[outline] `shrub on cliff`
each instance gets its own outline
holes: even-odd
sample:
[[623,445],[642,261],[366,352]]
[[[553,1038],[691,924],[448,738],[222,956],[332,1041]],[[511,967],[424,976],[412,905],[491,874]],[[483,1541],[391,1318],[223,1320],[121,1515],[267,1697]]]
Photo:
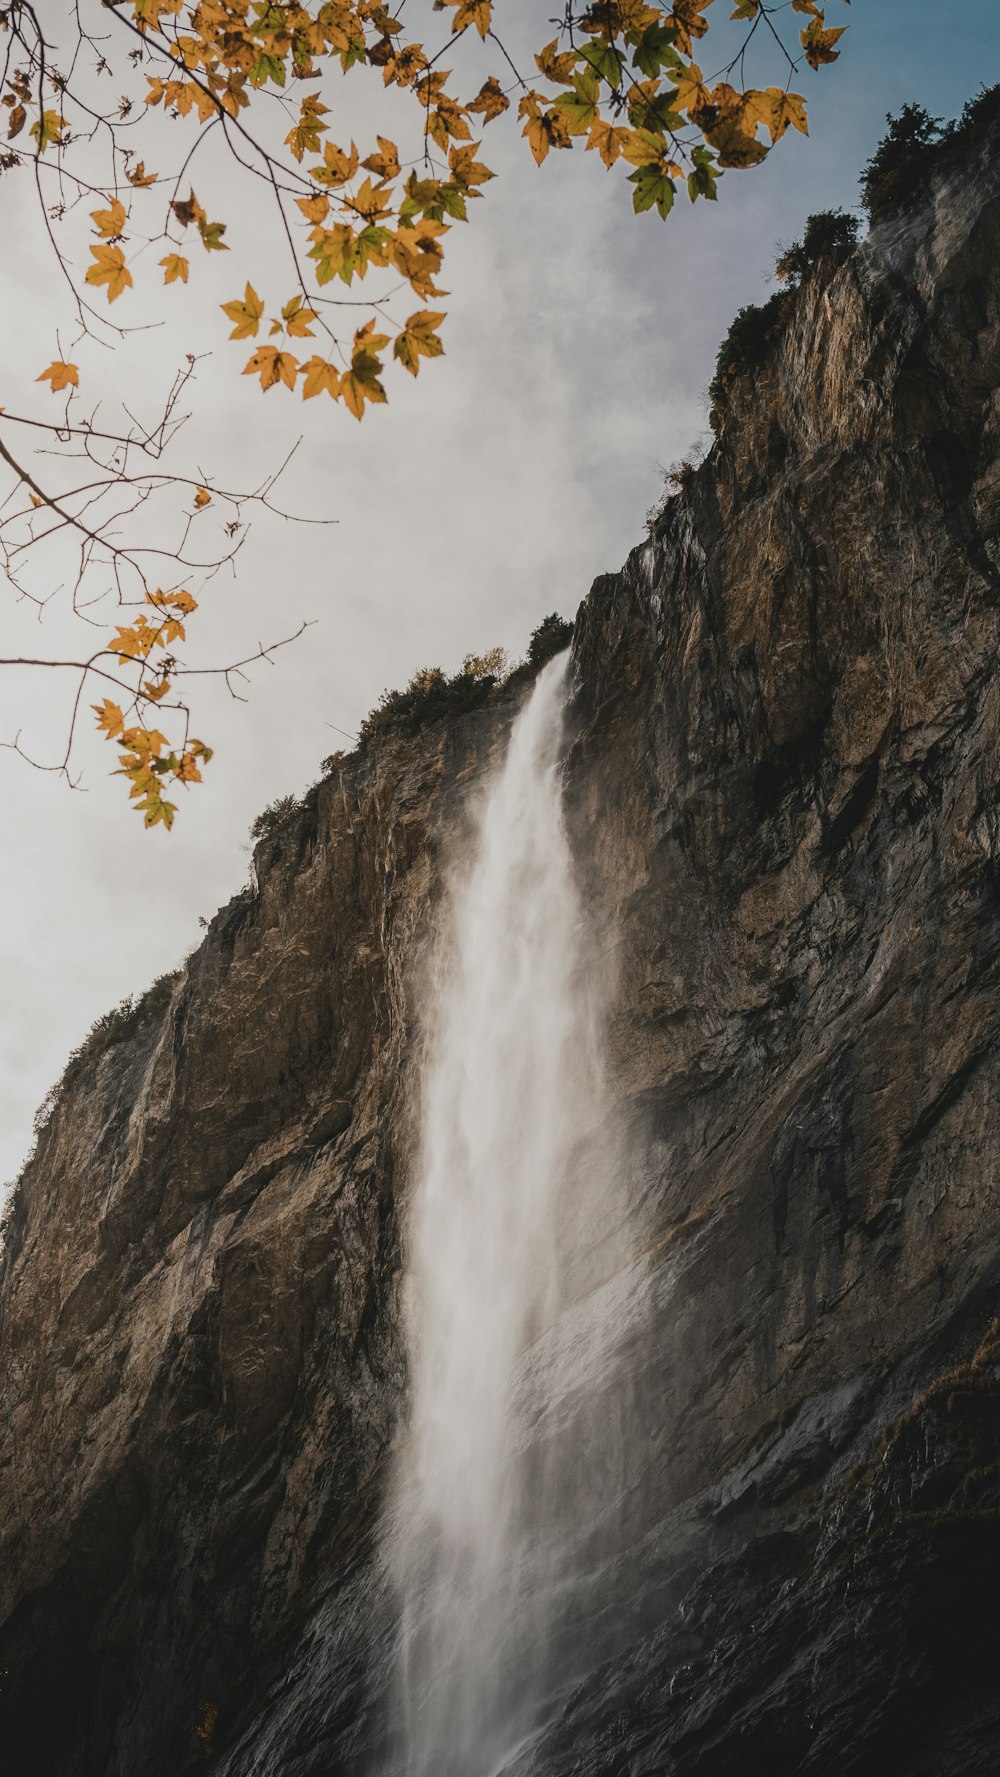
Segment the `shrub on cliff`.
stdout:
[[403,690],[384,690],[378,703],[361,724],[358,739],[363,743],[377,735],[396,730],[413,734],[433,722],[480,708],[498,693],[530,681],[547,661],[568,646],[573,634],[573,623],[552,612],[532,632],[525,661],[514,668],[504,648],[493,647],[481,655],[467,654],[460,672],[450,677],[438,667],[421,668]]
[[276,799],[256,816],[250,828],[250,836],[254,841],[273,837],[287,817],[296,806],[296,799],[292,794]]
[[759,367],[766,357],[769,345],[780,331],[790,307],[790,292],[778,291],[764,305],[746,305],[738,311],[719,349],[714,375],[709,386],[710,414],[713,426],[717,425],[718,414],[735,379]]
[[945,124],[917,103],[905,104],[897,115],[886,114],[887,130],[863,170],[860,183],[863,204],[872,222],[914,201],[953,146],[972,141],[1000,116],[1000,82],[981,91],[966,103],[960,116]]
[[803,238],[782,249],[775,265],[775,274],[782,284],[793,289],[798,288],[820,269],[839,265],[849,256],[858,239],[859,224],[855,216],[842,210],[816,212],[807,218]]

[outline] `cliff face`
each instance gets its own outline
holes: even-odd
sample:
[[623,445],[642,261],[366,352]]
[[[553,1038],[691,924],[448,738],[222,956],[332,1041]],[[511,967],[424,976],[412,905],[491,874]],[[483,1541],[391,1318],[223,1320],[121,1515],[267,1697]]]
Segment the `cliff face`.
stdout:
[[[588,1625],[580,1625],[578,1690],[553,1698],[549,1726],[510,1770],[536,1777],[653,1773],[991,1773],[1000,1755],[1000,1703],[992,1673],[1000,1495],[1000,1333],[992,1320],[1000,1274],[1000,452],[1000,173],[996,130],[940,171],[924,206],[878,228],[831,280],[809,284],[760,375],[733,387],[717,448],[619,574],[598,581],[579,612],[574,647],[578,689],[567,780],[571,820],[596,917],[617,955],[611,1051],[653,1224],[648,1250],[654,1310],[635,1363],[648,1435],[636,1457],[632,1547],[620,1574],[628,1645],[587,1667]],[[174,1777],[195,1767],[226,1777],[313,1777],[386,1770],[383,1699],[390,1623],[372,1535],[405,1380],[398,1328],[399,1220],[412,1148],[421,964],[450,854],[513,711],[502,704],[344,760],[256,855],[258,886],[225,908],[169,995],[66,1084],[19,1188],[0,1280],[0,1728],[11,1777]]]

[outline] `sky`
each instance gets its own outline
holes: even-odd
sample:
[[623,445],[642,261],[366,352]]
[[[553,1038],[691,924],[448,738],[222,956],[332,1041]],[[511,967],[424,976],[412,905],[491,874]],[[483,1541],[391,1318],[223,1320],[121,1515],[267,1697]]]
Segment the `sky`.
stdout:
[[[508,117],[490,127],[482,154],[499,173],[468,227],[453,230],[447,243],[445,353],[358,425],[339,404],[261,395],[213,318],[213,303],[236,296],[261,267],[257,216],[246,208],[229,217],[232,252],[218,255],[173,308],[159,289],[134,294],[133,318],[160,324],[111,351],[81,347],[81,372],[132,403],[155,402],[186,351],[216,348],[197,368],[197,411],[183,438],[182,463],[231,486],[256,483],[304,438],[281,487],[288,509],[326,522],[297,525],[272,517],[255,523],[231,575],[206,587],[195,622],[205,658],[231,659],[310,623],[306,636],[252,671],[243,704],[211,680],[199,692],[196,729],[217,748],[203,785],[185,797],[172,832],[145,831],[110,772],[112,750],[87,731],[79,748],[80,792],[0,749],[0,1181],[14,1177],[31,1145],[34,1111],[97,1016],[180,963],[198,944],[203,920],[247,882],[250,822],[274,798],[304,792],[382,693],[428,663],[456,671],[464,655],[500,643],[519,657],[535,624],[552,609],[571,616],[597,574],[619,566],[663,490],[663,468],[707,443],[707,388],[719,342],[738,306],[765,299],[778,243],[796,238],[811,210],[856,206],[858,172],[883,132],[885,114],[914,99],[947,118],[983,83],[1000,78],[999,0],[964,0],[944,14],[937,0],[829,0],[828,23],[849,23],[838,64],[802,80],[811,111],[809,140],[790,133],[759,170],[725,175],[717,204],[679,202],[669,220],[631,214],[630,189],[591,155],[554,155],[538,170]],[[19,249],[0,258],[0,293],[7,350],[0,362],[0,408],[44,412],[34,378],[73,336],[67,308],[24,179],[0,178],[0,224]],[[42,759],[58,756],[66,719],[66,679],[55,673],[0,668],[0,743],[16,735]],[[0,586],[0,654],[59,656],[81,644],[57,599],[41,613]],[[506,39],[526,54],[550,35],[548,0],[502,0],[495,12]],[[337,90],[337,140],[387,127],[370,113],[371,88]],[[66,560],[48,565],[54,584],[70,570]],[[0,414],[0,439],[15,442]]]

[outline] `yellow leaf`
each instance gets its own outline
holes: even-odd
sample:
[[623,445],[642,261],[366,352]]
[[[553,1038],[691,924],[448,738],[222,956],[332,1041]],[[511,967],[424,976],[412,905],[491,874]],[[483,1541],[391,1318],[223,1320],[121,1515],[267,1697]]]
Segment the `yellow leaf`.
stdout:
[[40,152],[44,153],[49,144],[61,145],[63,140],[62,132],[65,127],[65,120],[60,114],[50,111],[43,111],[41,119],[37,120],[31,127],[31,135],[38,144]]
[[407,319],[405,330],[395,339],[393,350],[395,357],[414,377],[419,373],[419,356],[435,357],[443,354],[444,347],[435,330],[446,319],[444,313],[422,310]]
[[101,244],[88,249],[96,262],[86,272],[86,283],[96,286],[106,285],[109,304],[113,302],[125,289],[133,284],[132,276],[126,266],[121,247]]
[[324,193],[320,193],[308,198],[297,198],[296,202],[307,221],[318,224],[324,220],[329,211],[329,199]]
[[144,161],[140,160],[134,169],[128,170],[127,175],[131,184],[137,188],[147,188],[155,184],[159,175],[155,173],[146,173]]
[[629,132],[606,123],[603,119],[598,118],[591,124],[586,146],[588,150],[596,148],[605,166],[611,168],[623,152]]
[[55,361],[35,379],[39,381],[50,380],[52,392],[58,392],[70,386],[79,387],[79,378],[78,369],[75,364],[61,361]]
[[315,355],[302,366],[303,384],[302,393],[304,399],[310,399],[325,391],[334,399],[340,398],[340,374],[334,366],[320,357]]
[[840,52],[833,47],[847,27],[832,28],[828,29],[824,28],[824,13],[818,11],[809,26],[800,32],[800,39],[804,48],[806,60],[813,69],[817,70],[823,65],[837,60]]
[[294,388],[298,367],[298,360],[290,353],[282,352],[271,346],[260,346],[245,366],[243,374],[259,375],[262,389],[267,391],[281,381],[290,389]]
[[114,738],[122,733],[124,726],[123,714],[119,706],[109,699],[105,699],[102,704],[96,704],[91,706],[97,716],[97,726],[109,738]]
[[789,124],[802,134],[808,135],[808,127],[805,101],[802,96],[791,92],[783,92],[781,96],[780,105],[776,107],[775,120],[776,140],[782,135]]
[[41,498],[33,493],[29,493],[29,496],[32,506],[37,509],[44,505],[45,501]]
[[509,108],[511,102],[504,93],[496,77],[490,77],[483,85],[476,97],[466,107],[468,112],[483,115],[484,124],[490,122]]
[[400,175],[400,166],[396,144],[379,134],[377,138],[380,151],[367,157],[360,164],[366,169],[374,173],[382,181],[392,181]]
[[246,283],[244,301],[235,300],[220,305],[223,311],[235,325],[229,337],[236,340],[257,336],[259,325],[264,312],[264,305],[250,283]]
[[353,178],[358,166],[358,151],[352,140],[349,155],[335,143],[328,141],[323,148],[324,168],[313,171],[313,177],[319,179],[321,183],[339,186]]
[[196,510],[202,510],[211,502],[211,496],[209,492],[206,488],[199,486],[195,495],[194,504]]
[[102,237],[109,240],[119,237],[123,231],[126,219],[126,210],[118,198],[108,198],[110,208],[106,210],[96,210],[90,214],[97,231]]
[[299,295],[292,298],[282,309],[282,317],[287,333],[293,337],[312,337],[311,322],[318,318],[316,312],[307,306],[303,306],[303,298]]
[[463,30],[473,24],[484,40],[491,28],[492,0],[460,0],[452,25],[453,33]]
[[536,65],[545,78],[554,84],[572,86],[576,67],[576,55],[572,49],[559,53],[558,48],[558,39],[554,38],[535,55]]
[[189,271],[189,263],[186,257],[175,253],[166,256],[159,261],[160,265],[164,267],[164,283],[168,284],[177,280],[187,284]]

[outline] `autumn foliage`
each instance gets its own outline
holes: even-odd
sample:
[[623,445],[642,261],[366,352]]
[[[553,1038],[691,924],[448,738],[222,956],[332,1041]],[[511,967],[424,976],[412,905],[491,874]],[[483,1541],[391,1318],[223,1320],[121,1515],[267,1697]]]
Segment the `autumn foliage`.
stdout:
[[[257,273],[221,305],[230,341],[244,348],[234,365],[269,397],[330,400],[357,421],[386,401],[390,372],[414,376],[443,352],[443,272],[449,232],[468,218],[494,174],[483,155],[483,137],[501,118],[514,124],[539,167],[555,152],[581,150],[626,184],[634,211],[667,218],[679,194],[713,201],[724,172],[755,167],[787,132],[808,130],[799,73],[835,61],[843,27],[829,25],[819,0],[734,0],[721,74],[703,73],[713,0],[596,0],[592,5],[537,6],[539,37],[556,25],[527,68],[517,66],[502,37],[507,7],[498,0],[410,0],[393,11],[375,0],[277,4],[265,0],[85,0],[64,9],[11,0],[0,11],[6,137],[0,171],[28,168],[63,194],[57,222],[70,229],[87,215],[86,268],[64,254],[61,263],[76,291],[81,334],[93,330],[96,303],[125,306],[140,280],[157,279],[173,301],[196,300],[198,256],[225,253],[247,215],[228,214],[197,159],[200,144],[213,132],[254,187],[253,231],[260,234],[258,193],[270,206],[273,233]],[[163,793],[168,785],[197,783],[212,750],[187,735],[187,710],[175,691],[186,670],[180,651],[196,601],[185,584],[156,587],[142,578],[114,635],[85,663],[87,676],[111,677],[119,693],[94,705],[99,727],[119,750],[119,768],[146,823],[170,826],[176,805]],[[360,145],[337,130],[337,85],[346,75],[369,79],[372,132]],[[73,73],[86,52],[109,72],[117,49],[129,88],[101,113]],[[38,376],[68,406],[59,426],[70,437],[75,406],[86,394],[76,362],[60,353]],[[380,92],[397,120],[408,101],[411,126],[405,142],[381,133]],[[172,165],[163,164],[164,119],[178,128],[179,148]],[[33,508],[54,504],[48,493],[24,476]],[[754,84],[749,75],[757,57],[780,77]],[[195,515],[216,497],[213,487],[195,486]],[[171,739],[158,723],[170,706],[182,730]]]

